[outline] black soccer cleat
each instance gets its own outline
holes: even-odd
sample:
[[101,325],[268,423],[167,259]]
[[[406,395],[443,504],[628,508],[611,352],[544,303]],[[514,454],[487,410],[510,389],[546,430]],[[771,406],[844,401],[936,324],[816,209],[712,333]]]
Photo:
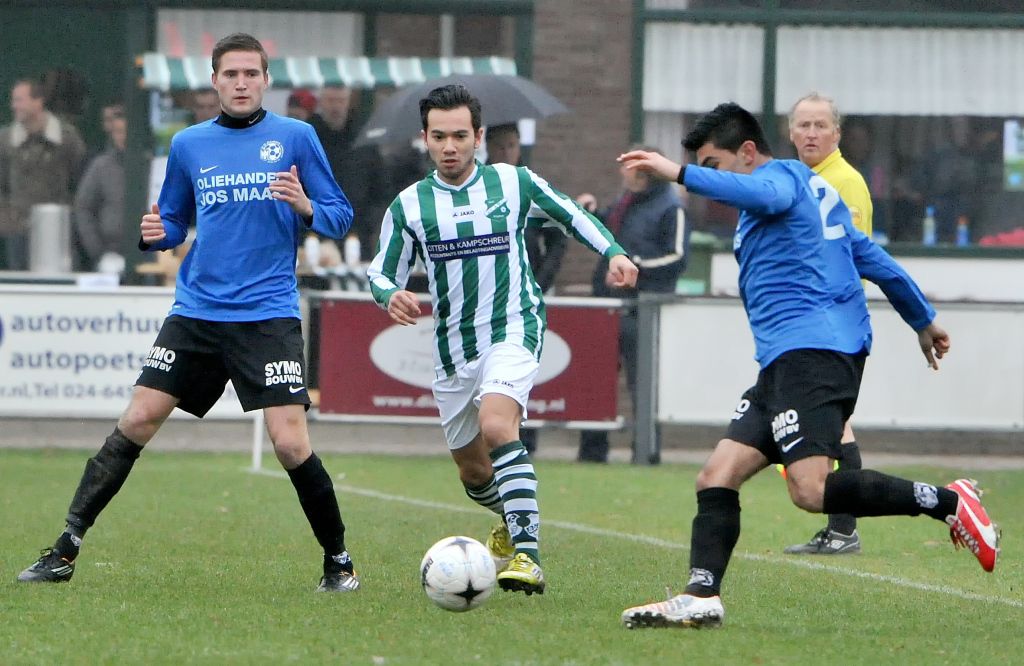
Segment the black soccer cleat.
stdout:
[[844,535],[825,527],[812,537],[810,541],[805,544],[798,544],[784,548],[784,553],[789,554],[830,555],[856,554],[861,552],[861,543],[860,538],[856,530],[850,535]]
[[352,572],[345,570],[338,571],[325,571],[316,590],[318,592],[353,592],[359,589],[360,582],[357,576]]
[[18,581],[25,582],[46,582],[53,583],[66,582],[70,580],[74,571],[74,561],[66,558],[52,548],[42,549],[40,558],[33,564],[18,575]]

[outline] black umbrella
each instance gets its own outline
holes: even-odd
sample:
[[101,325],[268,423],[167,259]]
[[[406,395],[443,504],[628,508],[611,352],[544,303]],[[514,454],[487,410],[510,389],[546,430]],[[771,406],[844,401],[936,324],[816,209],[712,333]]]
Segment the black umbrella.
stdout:
[[476,74],[472,75],[454,75],[434,79],[399,89],[376,108],[364,126],[357,140],[357,145],[390,143],[408,141],[418,136],[422,128],[419,112],[419,101],[435,88],[452,83],[463,84],[481,102],[483,123],[490,126],[515,122],[524,118],[541,118],[570,111],[561,102],[534,82],[517,76]]

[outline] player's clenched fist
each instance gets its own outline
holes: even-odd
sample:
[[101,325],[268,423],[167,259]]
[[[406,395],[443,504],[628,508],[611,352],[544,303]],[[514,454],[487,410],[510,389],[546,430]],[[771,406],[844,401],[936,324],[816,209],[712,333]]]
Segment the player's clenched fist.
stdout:
[[140,227],[142,240],[147,244],[151,244],[161,240],[167,236],[159,212],[158,204],[153,204],[151,212],[143,216]]
[[388,306],[387,310],[391,318],[398,323],[404,325],[416,325],[416,319],[420,313],[419,301],[417,296],[413,293],[406,290],[400,290],[393,293],[388,302]]
[[635,287],[638,275],[638,268],[624,255],[616,255],[610,259],[606,282],[610,286],[619,288],[626,287]]

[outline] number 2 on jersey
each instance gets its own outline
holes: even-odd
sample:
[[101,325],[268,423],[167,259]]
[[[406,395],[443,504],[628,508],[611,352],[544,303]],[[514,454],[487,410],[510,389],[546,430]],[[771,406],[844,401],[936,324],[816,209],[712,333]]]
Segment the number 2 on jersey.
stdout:
[[828,184],[826,180],[818,174],[809,179],[809,185],[815,193],[824,192],[819,202],[819,212],[822,225],[823,237],[827,240],[833,240],[841,238],[847,234],[843,224],[828,225],[828,217],[835,206],[839,203],[840,199],[838,192]]

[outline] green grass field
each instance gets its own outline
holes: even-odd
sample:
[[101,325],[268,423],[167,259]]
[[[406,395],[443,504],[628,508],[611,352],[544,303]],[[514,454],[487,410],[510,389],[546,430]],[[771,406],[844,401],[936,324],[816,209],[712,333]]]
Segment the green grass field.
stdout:
[[[1,451],[0,456],[0,663],[126,663],[553,664],[887,664],[1020,663],[1024,658],[1024,577],[1019,536],[1024,532],[1024,472],[979,472],[990,514],[1004,527],[1003,553],[995,574],[984,574],[971,554],[953,551],[943,526],[927,517],[862,520],[863,555],[824,561],[781,556],[783,546],[809,537],[823,522],[792,507],[778,474],[767,471],[749,483],[742,494],[744,529],[725,582],[726,624],[720,631],[626,630],[618,623],[622,608],[664,597],[666,585],[678,591],[685,583],[695,467],[666,465],[656,468],[539,462],[543,554],[549,592],[532,598],[498,591],[481,609],[460,615],[433,607],[419,588],[417,568],[425,548],[444,535],[467,534],[483,540],[493,519],[463,496],[452,463],[445,457],[325,456],[325,463],[334,475],[362,588],[351,595],[314,595],[321,558],[287,479],[279,474],[247,473],[245,456],[148,452],[87,539],[71,584],[50,586],[19,585],[14,578],[56,534],[88,453]],[[892,470],[917,479],[946,483],[953,478],[951,471],[917,468]]]

